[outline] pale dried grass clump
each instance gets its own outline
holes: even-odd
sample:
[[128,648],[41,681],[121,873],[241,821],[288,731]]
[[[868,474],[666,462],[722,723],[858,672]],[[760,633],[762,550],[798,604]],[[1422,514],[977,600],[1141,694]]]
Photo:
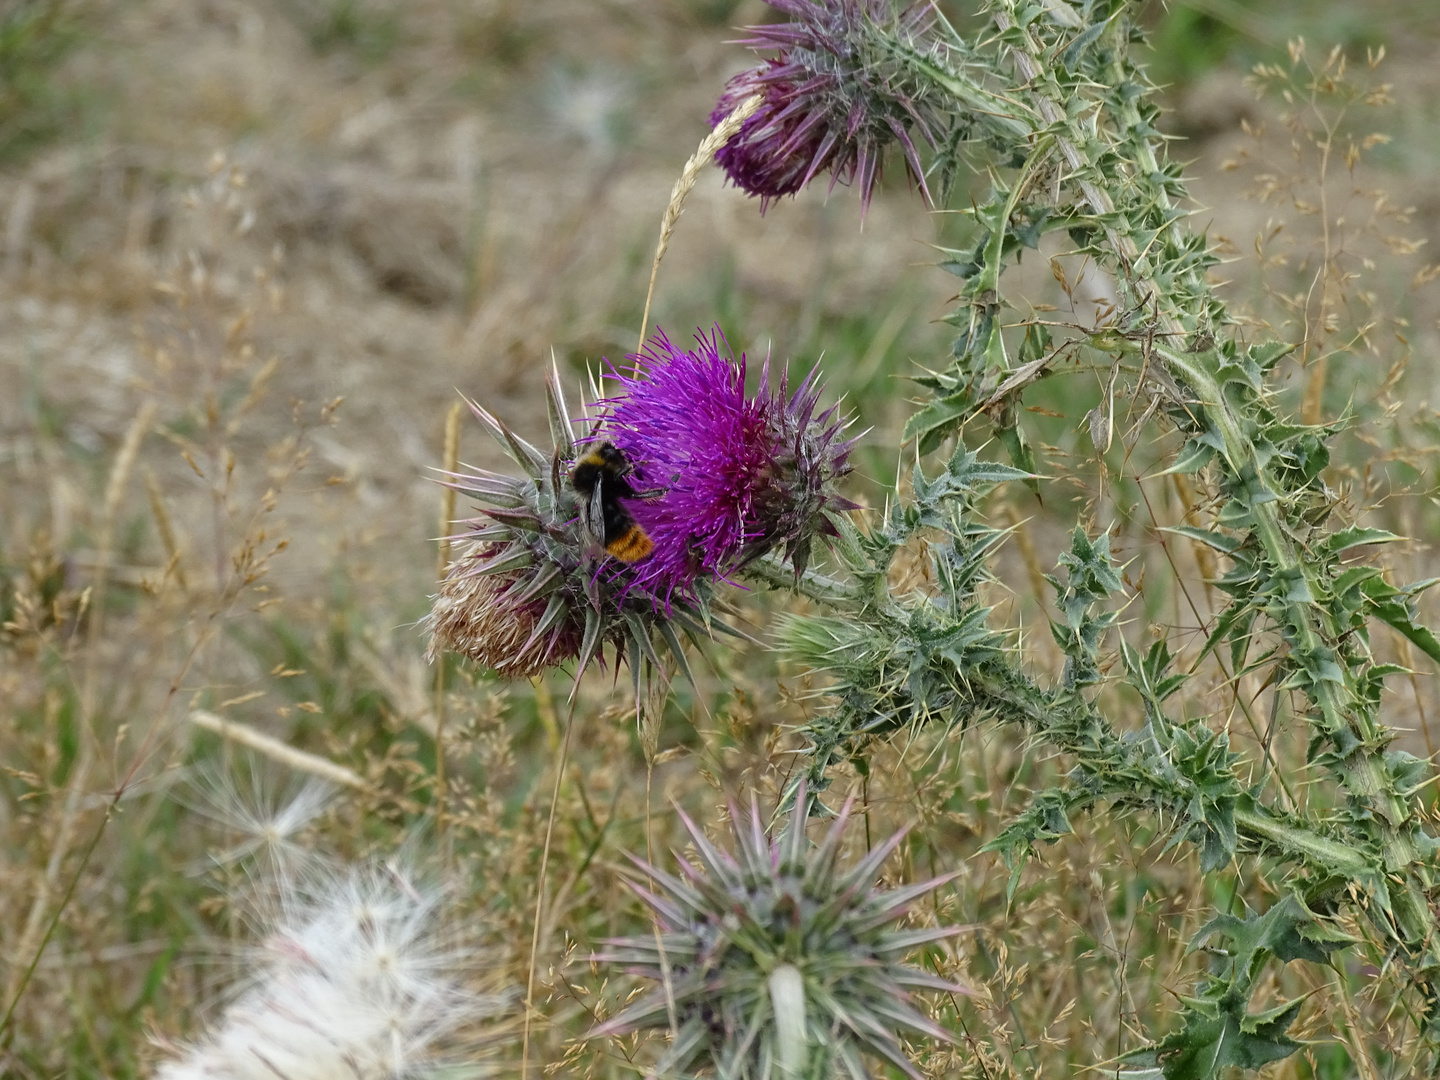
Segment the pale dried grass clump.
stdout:
[[262,215],[287,247],[345,251],[379,292],[396,296],[427,308],[456,303],[465,296],[467,277],[466,225],[468,192],[455,183],[428,181],[411,176],[400,182],[371,167],[339,167],[326,170],[289,168],[282,163],[268,162],[258,184]]
[[[57,1007],[90,1018],[108,1015],[133,985],[123,942],[134,915],[147,907],[142,894],[173,868],[144,855],[145,880],[112,896],[98,885],[140,845],[178,853],[186,846],[157,840],[148,785],[159,787],[190,748],[189,727],[172,724],[184,702],[246,673],[221,629],[260,622],[277,601],[268,575],[287,545],[284,519],[295,479],[306,467],[313,428],[331,424],[338,400],[317,407],[294,400],[271,413],[265,391],[281,362],[256,343],[256,327],[283,302],[276,259],[253,264],[245,240],[253,224],[246,176],[218,156],[184,200],[183,245],[163,259],[137,333],[138,352],[118,354],[117,370],[137,365],[109,406],[130,418],[107,465],[101,497],[84,500],[89,481],[48,434],[38,433],[46,469],[0,486],[0,544],[25,544],[32,567],[13,595],[6,551],[0,550],[0,730],[9,786],[0,792],[0,832],[8,866],[0,878],[0,990],[0,1045],[7,1052],[0,1070],[68,1075],[84,1069],[74,1048],[54,1036]],[[36,479],[66,495],[76,514],[51,512],[49,529],[36,527],[44,506]],[[261,694],[214,694],[215,709],[226,711]],[[97,1071],[110,1075],[127,1073],[128,1045]],[[116,807],[131,799],[147,809],[120,825]],[[79,384],[73,352],[52,358]],[[149,496],[135,496],[142,476]]]

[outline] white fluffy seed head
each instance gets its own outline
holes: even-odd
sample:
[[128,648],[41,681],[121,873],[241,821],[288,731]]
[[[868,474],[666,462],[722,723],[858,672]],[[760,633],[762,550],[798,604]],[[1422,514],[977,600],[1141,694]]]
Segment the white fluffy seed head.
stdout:
[[261,769],[253,768],[245,775],[215,768],[198,768],[191,773],[179,800],[197,813],[238,836],[238,843],[220,852],[212,852],[208,861],[217,864],[238,864],[253,859],[258,863],[257,869],[272,875],[302,865],[313,857],[311,852],[297,841],[302,833],[334,803],[335,785],[312,776],[298,783],[277,781]]
[[285,891],[278,919],[258,952],[250,984],[230,1006],[215,1029],[180,1057],[159,1067],[157,1080],[389,1080],[430,1075],[443,1065],[447,1077],[459,1075],[454,1057],[441,1057],[447,1043],[501,1009],[503,1000],[466,989],[465,962],[477,959],[446,941],[440,922],[443,892],[418,884],[409,874],[393,867],[351,867],[292,883]]

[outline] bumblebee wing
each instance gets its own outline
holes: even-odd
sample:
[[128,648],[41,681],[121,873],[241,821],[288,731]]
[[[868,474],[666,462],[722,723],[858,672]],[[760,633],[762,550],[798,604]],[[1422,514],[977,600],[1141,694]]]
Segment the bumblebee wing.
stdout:
[[604,546],[606,540],[605,533],[605,517],[603,505],[604,495],[603,491],[604,479],[599,477],[592,491],[586,505],[586,526],[587,530],[599,545]]

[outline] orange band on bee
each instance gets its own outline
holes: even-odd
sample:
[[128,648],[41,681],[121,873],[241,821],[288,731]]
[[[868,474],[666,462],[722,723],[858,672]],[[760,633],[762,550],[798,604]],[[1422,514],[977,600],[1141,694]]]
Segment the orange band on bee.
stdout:
[[613,557],[624,562],[636,562],[651,554],[654,548],[653,540],[637,525],[632,523],[626,531],[606,544],[606,551]]

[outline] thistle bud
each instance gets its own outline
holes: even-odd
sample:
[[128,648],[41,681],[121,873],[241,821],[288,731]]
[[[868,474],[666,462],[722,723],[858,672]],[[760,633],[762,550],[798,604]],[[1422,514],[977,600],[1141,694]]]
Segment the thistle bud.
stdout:
[[913,1008],[912,989],[965,992],[963,987],[899,962],[914,947],[958,933],[960,928],[893,929],[914,900],[949,880],[948,876],[889,892],[875,886],[876,873],[906,834],[900,831],[848,870],[838,869],[840,842],[850,814],[848,802],[822,843],[812,846],[806,838],[807,796],[802,784],[793,810],[776,840],[767,838],[756,807],[744,823],[732,806],[735,842],[734,855],[716,847],[693,821],[681,814],[699,857],[698,865],[681,859],[678,877],[632,858],[656,890],[631,886],[656,915],[659,932],[611,941],[597,960],[614,962],[661,985],[596,1031],[596,1035],[670,1027],[672,1014],[678,1029],[654,1076],[690,1075],[707,1062],[722,1076],[765,1078],[830,1075],[868,1076],[864,1055],[885,1060],[916,1080],[922,1076],[898,1043],[901,1031],[953,1042],[949,1032]]

